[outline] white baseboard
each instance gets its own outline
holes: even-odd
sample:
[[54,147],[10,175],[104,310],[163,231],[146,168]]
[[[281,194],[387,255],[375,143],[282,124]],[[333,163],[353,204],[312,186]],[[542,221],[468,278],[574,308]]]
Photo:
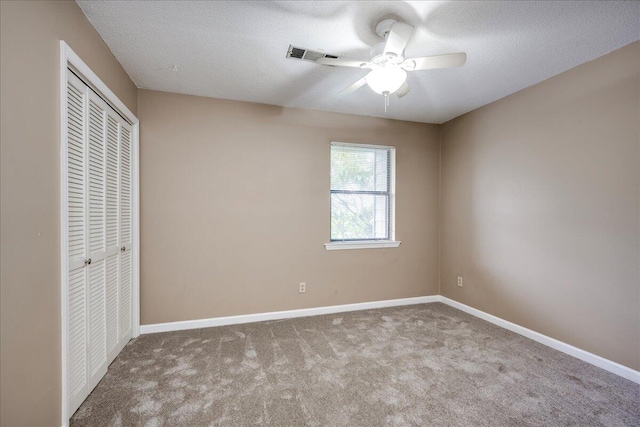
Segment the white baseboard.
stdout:
[[559,351],[574,357],[598,367],[639,384],[640,384],[640,372],[620,364],[547,336],[492,315],[461,303],[443,296],[438,296],[440,301],[445,304],[506,329],[521,335]]
[[407,298],[359,303],[283,311],[221,317],[186,321],[182,321],[144,325],[140,325],[140,334],[145,334],[222,326],[227,325],[238,324],[312,316],[337,313],[372,309],[388,307],[421,304],[441,301],[439,295]]

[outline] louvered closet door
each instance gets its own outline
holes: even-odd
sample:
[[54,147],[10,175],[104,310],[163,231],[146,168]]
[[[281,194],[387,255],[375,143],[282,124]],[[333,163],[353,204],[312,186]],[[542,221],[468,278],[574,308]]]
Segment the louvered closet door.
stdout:
[[67,93],[67,164],[69,267],[68,298],[68,370],[69,414],[73,413],[105,374],[109,365],[132,336],[132,178],[132,166],[131,155],[132,137],[130,125],[94,92],[69,71]]
[[120,127],[120,237],[121,252],[120,253],[120,282],[119,295],[120,299],[119,310],[120,315],[119,318],[120,336],[127,340],[131,338],[132,334],[132,311],[131,307],[132,301],[132,191],[132,172],[131,127],[126,123],[122,123]]
[[107,114],[106,182],[106,243],[107,247],[106,270],[106,314],[107,354],[110,361],[114,358],[120,350],[119,317],[119,258],[120,254],[119,237],[119,154],[120,124],[111,114]]
[[85,262],[87,253],[86,165],[87,143],[87,87],[78,79],[69,72],[67,91],[67,155],[68,229],[68,255],[69,263],[68,288],[67,361],[67,384],[70,413],[73,413],[88,394],[88,357],[87,350],[88,344],[87,271]]
[[132,160],[131,155],[132,135],[131,126],[112,110],[107,112],[107,168],[106,172],[107,192],[107,310],[107,345],[109,362],[114,358],[132,337],[132,260]]
[[106,261],[106,181],[105,177],[106,141],[106,113],[109,108],[105,102],[92,91],[88,91],[88,231],[88,257],[91,261],[87,264],[88,274],[88,300],[89,316],[88,320],[89,330],[88,350],[89,364],[89,390],[93,389],[106,372],[108,365],[106,345]]

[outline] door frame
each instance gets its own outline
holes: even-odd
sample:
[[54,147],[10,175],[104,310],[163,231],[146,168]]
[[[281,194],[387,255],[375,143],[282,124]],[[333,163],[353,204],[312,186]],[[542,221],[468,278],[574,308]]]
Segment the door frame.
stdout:
[[61,402],[62,426],[68,426],[69,419],[72,414],[68,414],[68,386],[67,381],[68,335],[67,326],[69,310],[68,301],[68,211],[67,174],[68,170],[67,157],[67,70],[70,66],[80,73],[80,77],[101,95],[105,101],[129,122],[132,127],[132,214],[133,218],[132,279],[132,338],[139,336],[140,326],[140,261],[139,250],[140,246],[139,171],[139,120],[126,106],[68,45],[65,41],[60,40],[60,97],[59,101],[60,115],[60,202],[61,282]]

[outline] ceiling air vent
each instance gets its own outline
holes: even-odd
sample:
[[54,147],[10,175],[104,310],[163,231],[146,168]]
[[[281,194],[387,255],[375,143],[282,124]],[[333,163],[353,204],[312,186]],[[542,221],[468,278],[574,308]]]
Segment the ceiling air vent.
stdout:
[[323,52],[315,51],[290,45],[288,49],[286,57],[289,58],[299,59],[311,61],[316,61],[321,58],[338,58],[334,55],[326,54]]

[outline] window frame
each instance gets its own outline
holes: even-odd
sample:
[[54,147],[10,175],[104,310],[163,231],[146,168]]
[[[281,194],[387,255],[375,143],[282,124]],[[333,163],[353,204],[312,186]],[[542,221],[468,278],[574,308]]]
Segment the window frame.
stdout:
[[[360,148],[383,149],[387,150],[387,163],[388,171],[387,191],[334,190],[331,187],[331,176],[329,176],[329,196],[330,200],[329,207],[329,242],[325,244],[326,250],[358,249],[381,248],[398,247],[402,242],[395,240],[395,214],[396,148],[392,146],[340,142],[332,141],[330,145],[329,156],[329,163],[331,163],[331,148],[336,146]],[[332,194],[348,194],[379,195],[387,196],[386,210],[387,222],[387,234],[386,238],[370,239],[332,239],[331,234]]]

